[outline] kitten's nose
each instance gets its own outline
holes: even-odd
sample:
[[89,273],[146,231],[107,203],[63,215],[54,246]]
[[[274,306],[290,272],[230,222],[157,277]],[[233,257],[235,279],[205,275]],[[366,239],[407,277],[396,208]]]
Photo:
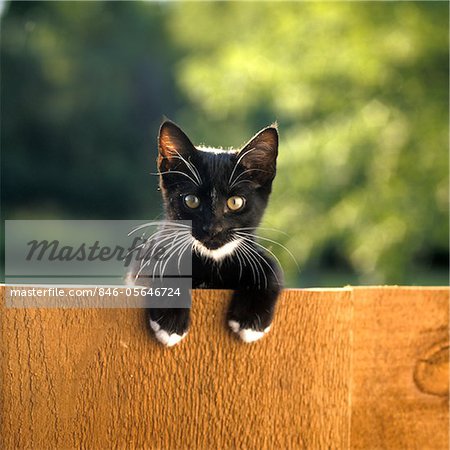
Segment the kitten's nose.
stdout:
[[203,231],[207,233],[212,236],[214,236],[222,232],[223,231],[223,227],[220,225],[203,225],[202,227]]

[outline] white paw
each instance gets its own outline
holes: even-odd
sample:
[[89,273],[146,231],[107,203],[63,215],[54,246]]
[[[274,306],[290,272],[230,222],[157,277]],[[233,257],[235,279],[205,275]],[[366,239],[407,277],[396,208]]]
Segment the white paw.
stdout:
[[181,335],[174,333],[170,334],[166,331],[162,329],[159,324],[155,321],[150,320],[150,326],[155,333],[156,339],[164,345],[168,347],[174,346],[182,340],[187,334],[187,332]]
[[160,329],[160,324],[159,326],[158,322],[150,320],[150,322],[149,320],[150,326],[155,333]]
[[241,329],[240,325],[237,321],[231,320],[227,323],[233,332],[238,334],[239,336],[244,342],[249,343],[254,342],[260,339],[267,333],[270,331],[270,326],[266,327],[264,331],[260,331],[254,330],[250,328]]
[[232,320],[231,319],[228,323],[229,326],[233,332],[238,333],[240,328],[240,324],[236,321]]

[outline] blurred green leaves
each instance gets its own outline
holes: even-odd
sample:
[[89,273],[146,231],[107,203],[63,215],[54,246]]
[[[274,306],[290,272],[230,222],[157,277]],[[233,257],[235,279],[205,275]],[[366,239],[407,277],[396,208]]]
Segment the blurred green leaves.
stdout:
[[157,130],[163,113],[173,114],[180,102],[174,87],[173,74],[177,53],[164,31],[168,13],[157,5],[117,2],[11,2],[2,21],[1,57],[2,67],[2,148],[3,156],[2,177],[2,195],[4,212],[8,217],[107,218],[146,217],[159,213],[161,208],[156,188],[157,180],[149,176],[156,158],[155,147]]

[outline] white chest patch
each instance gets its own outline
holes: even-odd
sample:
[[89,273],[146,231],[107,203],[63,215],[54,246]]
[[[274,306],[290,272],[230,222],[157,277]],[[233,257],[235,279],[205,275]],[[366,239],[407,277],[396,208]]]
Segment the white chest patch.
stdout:
[[220,261],[233,253],[241,241],[241,239],[237,239],[227,243],[221,247],[213,250],[209,249],[196,239],[194,239],[193,250],[201,256],[212,259],[216,261]]

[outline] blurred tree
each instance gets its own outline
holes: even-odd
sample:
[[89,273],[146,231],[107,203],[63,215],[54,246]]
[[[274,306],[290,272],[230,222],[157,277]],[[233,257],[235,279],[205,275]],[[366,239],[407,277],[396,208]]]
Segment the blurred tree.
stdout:
[[136,2],[11,2],[2,21],[1,55],[2,69],[2,125],[1,142],[3,154],[2,177],[2,202],[6,217],[37,218],[47,217],[104,218],[148,217],[160,212],[160,199],[156,191],[157,179],[149,176],[156,158],[156,134],[163,114],[171,114],[180,106],[180,99],[173,81],[173,65],[178,52],[166,37],[164,25],[168,11],[157,4],[147,5]]
[[[296,255],[302,266],[314,264],[324,253],[337,255],[340,261],[351,264],[362,282],[418,282],[407,275],[414,267],[414,259],[427,252],[440,251],[448,256],[448,2],[351,3],[229,2],[187,4],[174,8],[170,24],[172,35],[185,50],[185,58],[179,62],[178,82],[198,112],[194,118],[189,107],[179,118],[215,144],[234,144],[275,119],[279,120],[281,136],[279,172],[267,217],[267,223],[290,232],[291,239],[279,237]],[[295,266],[283,251],[273,246],[290,274]],[[228,138],[221,123],[235,131]]]

